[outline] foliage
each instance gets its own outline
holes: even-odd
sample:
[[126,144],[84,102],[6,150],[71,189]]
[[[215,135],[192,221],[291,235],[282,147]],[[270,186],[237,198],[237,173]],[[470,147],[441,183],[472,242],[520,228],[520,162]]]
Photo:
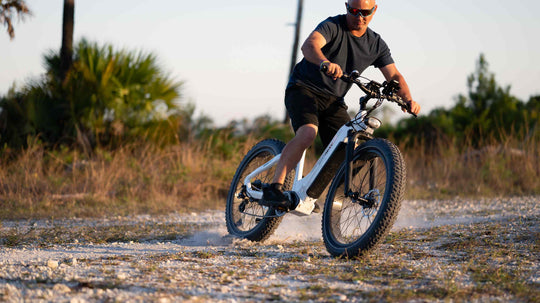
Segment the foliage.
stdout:
[[13,23],[14,14],[16,14],[20,19],[24,19],[25,16],[32,15],[26,4],[24,0],[0,0],[0,23],[3,23],[7,28],[8,35],[10,36],[10,39],[14,39],[15,33]]
[[160,124],[165,120],[178,120],[186,117],[177,102],[181,96],[180,91],[182,83],[172,80],[159,66],[155,55],[142,52],[115,50],[111,44],[102,46],[82,40],[75,49],[73,67],[68,73],[66,79],[62,81],[60,69],[60,58],[58,53],[51,52],[45,56],[46,75],[29,83],[19,91],[12,89],[8,95],[0,99],[0,105],[3,124],[1,129],[0,142],[18,146],[24,143],[27,136],[40,136],[44,141],[52,144],[77,142],[87,150],[100,143],[105,144],[110,143],[115,138],[145,134],[147,128]]
[[[236,167],[251,146],[261,139],[271,137],[288,142],[293,134],[289,126],[267,116],[233,121],[224,127],[215,128],[208,116],[195,116],[195,106],[190,103],[179,105],[181,83],[170,80],[157,65],[155,55],[114,50],[111,45],[99,46],[83,41],[76,48],[74,64],[65,81],[61,81],[57,54],[46,55],[46,74],[21,88],[14,87],[4,96],[0,97],[0,194],[9,209],[48,209],[55,197],[74,200],[78,203],[102,206],[111,203],[113,208],[124,205],[129,213],[131,203],[141,203],[142,208],[176,209],[178,202],[208,200],[221,203]],[[390,137],[399,144],[408,164],[409,197],[420,198],[437,196],[539,194],[539,144],[540,96],[532,97],[525,103],[510,95],[510,88],[499,88],[482,55],[475,71],[468,79],[469,93],[457,97],[455,106],[449,109],[440,108],[416,119],[401,120],[396,126],[387,126],[378,130],[378,135]],[[313,155],[321,152],[320,140],[308,155],[308,168]],[[75,141],[85,149],[72,149]]]
[[390,136],[399,142],[410,142],[409,146],[420,141],[424,143],[425,147],[432,149],[442,143],[451,141],[460,145],[475,144],[479,146],[480,142],[485,142],[479,138],[492,138],[498,141],[504,141],[506,136],[513,134],[520,136],[524,140],[540,140],[539,134],[535,130],[539,127],[540,103],[540,96],[531,97],[528,102],[524,103],[510,94],[510,86],[503,88],[496,83],[494,74],[488,71],[488,64],[484,56],[480,55],[475,72],[467,78],[468,90],[468,95],[461,94],[457,96],[455,105],[449,109],[437,108],[428,114],[417,119],[413,118],[402,120],[395,126],[387,126],[379,130],[377,134],[386,137]]
[[196,140],[206,142],[215,153],[216,156],[220,156],[226,158],[231,158],[246,141],[259,141],[265,138],[275,138],[287,142],[291,139],[293,134],[288,124],[284,124],[274,119],[267,115],[256,117],[252,120],[244,119],[238,121],[234,120],[224,127],[220,128],[200,127],[205,125],[200,125],[195,130],[197,134]]

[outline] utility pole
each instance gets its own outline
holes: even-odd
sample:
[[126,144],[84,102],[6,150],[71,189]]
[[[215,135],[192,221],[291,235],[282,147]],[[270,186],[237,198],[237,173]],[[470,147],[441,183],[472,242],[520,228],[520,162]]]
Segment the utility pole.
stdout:
[[[297,56],[299,41],[299,37],[300,33],[301,23],[303,7],[303,0],[298,0],[297,14],[296,18],[295,29],[294,43],[293,44],[291,59],[289,73],[289,78],[292,73],[297,60]],[[289,119],[290,119],[286,109],[285,110],[285,116],[283,122],[285,123],[289,123]]]
[[75,0],[64,0],[63,14],[62,35],[62,43],[60,53],[60,69],[61,73],[62,81],[64,81],[66,77],[68,72],[72,65],[73,55],[73,43],[74,21],[74,10]]

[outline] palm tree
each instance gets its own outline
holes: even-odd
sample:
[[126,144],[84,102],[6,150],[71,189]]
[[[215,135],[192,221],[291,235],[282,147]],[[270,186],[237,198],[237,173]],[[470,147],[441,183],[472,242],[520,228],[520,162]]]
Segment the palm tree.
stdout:
[[0,0],[0,23],[3,23],[7,28],[8,35],[9,35],[11,40],[13,40],[15,36],[15,33],[12,21],[15,13],[20,19],[24,19],[25,15],[32,15],[26,4],[24,0]]
[[5,96],[0,96],[0,146],[8,144],[12,147],[24,147],[29,136],[39,136],[40,141],[52,144],[75,144],[90,154],[96,145],[106,145],[117,139],[142,138],[154,130],[156,138],[175,136],[175,131],[182,132],[193,121],[189,120],[193,112],[180,106],[182,87],[183,83],[172,78],[158,63],[158,59],[154,54],[141,51],[117,50],[110,44],[100,45],[83,40],[74,46],[73,65],[63,81],[60,77],[60,54],[56,49],[45,55],[45,68],[47,72],[44,76],[29,82],[19,91],[12,90]]
[[[84,39],[74,47],[73,64],[65,79],[61,80],[60,55],[54,51],[45,56],[45,66],[48,71],[48,77],[47,86],[36,91],[45,91],[43,95],[52,97],[55,101],[56,107],[55,114],[60,114],[63,118],[55,118],[60,122],[66,123],[61,128],[63,132],[67,132],[72,134],[63,134],[69,137],[75,135],[81,146],[89,150],[96,142],[104,140],[113,132],[120,135],[141,130],[146,123],[163,119],[158,108],[164,108],[166,116],[177,114],[180,109],[177,102],[181,97],[180,90],[182,83],[174,80],[158,65],[157,57],[153,54],[140,51],[117,50],[110,44],[100,46],[96,43],[90,43]],[[115,132],[112,126],[116,127]]]

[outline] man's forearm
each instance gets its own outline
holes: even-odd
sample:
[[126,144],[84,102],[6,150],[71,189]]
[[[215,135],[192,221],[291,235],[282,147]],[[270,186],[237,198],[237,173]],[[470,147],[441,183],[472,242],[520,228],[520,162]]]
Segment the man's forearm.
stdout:
[[311,43],[308,43],[311,41],[306,41],[303,45],[301,49],[304,56],[306,60],[312,63],[317,65],[321,64],[321,62],[329,60],[324,56],[324,55],[321,50],[321,49]]
[[400,86],[400,90],[398,91],[398,95],[403,99],[408,102],[412,100],[412,96],[410,92],[410,90],[406,81],[404,77],[399,73],[395,75],[389,80],[395,80],[399,82]]

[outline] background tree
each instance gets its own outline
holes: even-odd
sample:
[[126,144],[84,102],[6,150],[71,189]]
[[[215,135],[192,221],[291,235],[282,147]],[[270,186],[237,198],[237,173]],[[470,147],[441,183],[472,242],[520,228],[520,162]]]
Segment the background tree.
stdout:
[[456,98],[456,104],[449,109],[439,108],[433,110],[428,114],[417,119],[411,118],[402,120],[395,126],[387,125],[377,131],[380,136],[393,136],[397,141],[414,143],[420,139],[429,150],[442,142],[465,143],[480,145],[488,139],[493,139],[501,141],[510,134],[523,136],[522,139],[535,137],[534,132],[538,125],[538,114],[540,106],[538,97],[531,97],[528,103],[524,103],[510,93],[511,86],[502,87],[496,82],[494,74],[488,70],[489,64],[482,53],[476,64],[476,70],[467,78],[468,94],[459,94]]
[[[98,144],[110,144],[114,139],[141,138],[150,129],[160,130],[160,135],[166,136],[163,127],[155,128],[155,124],[168,125],[161,122],[174,119],[173,125],[182,125],[184,114],[179,105],[181,82],[175,81],[159,66],[155,55],[139,51],[115,50],[112,45],[99,45],[82,40],[74,50],[73,66],[65,79],[61,80],[60,56],[58,52],[51,52],[45,56],[46,74],[28,84],[17,92],[13,90],[5,97],[0,98],[0,114],[2,121],[11,121],[15,124],[6,123],[0,126],[0,143],[15,143],[24,145],[27,136],[39,136],[42,141],[55,145],[64,143],[71,144],[75,143],[88,153]],[[170,134],[178,129],[167,127]]]
[[25,15],[26,16],[32,15],[30,11],[24,0],[0,0],[0,23],[3,23],[7,28],[7,32],[10,37],[10,39],[14,39],[15,33],[13,23],[13,19],[16,14],[20,19],[24,19]]
[[451,111],[455,121],[455,125],[458,131],[473,137],[480,137],[484,135],[496,135],[502,132],[509,127],[517,128],[521,128],[524,117],[523,107],[523,103],[515,97],[510,94],[510,86],[502,87],[498,85],[495,79],[495,75],[488,70],[489,66],[483,54],[481,54],[478,60],[475,72],[468,77],[467,83],[469,92],[468,95],[459,95],[457,98],[457,104]]

